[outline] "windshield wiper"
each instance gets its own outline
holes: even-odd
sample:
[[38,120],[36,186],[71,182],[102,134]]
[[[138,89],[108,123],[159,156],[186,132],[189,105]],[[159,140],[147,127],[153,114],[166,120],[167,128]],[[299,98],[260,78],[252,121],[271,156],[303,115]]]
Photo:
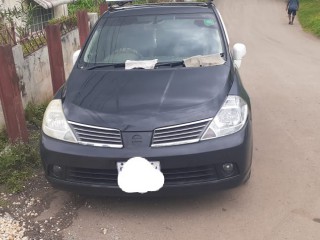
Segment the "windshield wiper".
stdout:
[[168,62],[160,62],[155,65],[155,68],[165,66],[174,67],[181,66],[185,67],[184,61],[182,60],[183,61]]
[[[101,68],[106,68],[110,67],[117,68],[123,68],[125,67],[125,63],[111,63],[107,64],[102,64],[93,66],[86,68],[83,69],[87,70],[91,70]],[[155,68],[165,66],[174,67],[181,66],[185,67],[184,62],[185,61],[177,61],[173,62],[160,62],[155,65]]]
[[125,67],[125,63],[110,63],[108,64],[103,64],[97,65],[90,67],[84,69],[89,70],[91,70],[101,68],[111,67],[116,68],[120,68]]

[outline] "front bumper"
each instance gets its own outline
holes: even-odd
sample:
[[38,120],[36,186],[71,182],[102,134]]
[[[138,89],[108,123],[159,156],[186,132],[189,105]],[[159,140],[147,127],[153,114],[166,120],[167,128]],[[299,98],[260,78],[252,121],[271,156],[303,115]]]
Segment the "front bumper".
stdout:
[[[145,158],[150,161],[160,161],[161,169],[165,177],[165,183],[162,189],[157,192],[150,192],[145,195],[158,195],[182,193],[193,193],[196,191],[205,191],[209,190],[233,187],[238,185],[249,178],[252,158],[252,134],[251,121],[249,120],[244,127],[238,132],[234,134],[216,139],[203,141],[197,143],[166,147],[153,148],[149,147],[124,149],[103,148],[99,147],[88,146],[60,141],[49,137],[42,133],[41,146],[41,155],[46,177],[54,187],[86,194],[109,195],[141,195],[139,194],[128,194],[121,191],[117,184],[117,162],[123,162],[132,157],[140,156]],[[221,168],[224,163],[234,163],[235,169],[231,175],[226,175]],[[53,166],[59,166],[61,169],[57,175],[53,170]]]

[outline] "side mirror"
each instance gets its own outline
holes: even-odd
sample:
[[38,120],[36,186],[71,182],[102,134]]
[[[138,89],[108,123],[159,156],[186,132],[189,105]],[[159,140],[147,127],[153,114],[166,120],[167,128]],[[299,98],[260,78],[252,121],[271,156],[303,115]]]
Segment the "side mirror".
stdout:
[[81,50],[78,50],[74,52],[73,57],[73,66],[75,64],[77,60],[79,55],[80,55]]
[[244,44],[240,43],[236,43],[233,47],[233,59],[234,65],[238,68],[240,68],[242,59],[246,54],[246,46]]

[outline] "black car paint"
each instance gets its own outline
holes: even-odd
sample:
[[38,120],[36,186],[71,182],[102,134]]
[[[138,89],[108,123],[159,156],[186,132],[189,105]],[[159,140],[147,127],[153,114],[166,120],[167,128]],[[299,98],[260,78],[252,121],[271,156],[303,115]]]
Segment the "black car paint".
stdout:
[[144,70],[92,70],[88,71],[84,70],[76,69],[71,73],[67,86],[67,90],[63,106],[66,117],[68,120],[76,122],[81,118],[81,123],[86,124],[119,129],[123,131],[152,131],[159,127],[200,120],[215,116],[223,103],[231,87],[233,80],[233,75],[230,71],[230,66],[224,65],[220,66],[199,68],[175,68]]
[[[242,84],[237,70],[233,65],[231,57],[226,49],[225,65],[199,68],[165,68],[149,70],[137,69],[132,70],[116,69],[101,69],[87,70],[79,68],[83,65],[81,55],[67,82],[54,97],[63,101],[63,109],[67,119],[71,121],[105,127],[115,128],[122,131],[124,149],[100,148],[64,142],[54,139],[42,134],[41,147],[41,155],[47,178],[54,186],[84,193],[96,193],[102,195],[120,195],[124,193],[116,186],[109,186],[71,182],[50,175],[50,168],[54,163],[65,167],[72,166],[87,168],[114,169],[117,161],[125,161],[132,156],[142,156],[151,161],[161,161],[161,168],[171,168],[212,164],[220,165],[229,159],[236,164],[239,171],[239,175],[217,181],[174,186],[166,186],[156,194],[183,192],[198,190],[205,186],[211,189],[238,185],[249,177],[252,157],[252,136],[250,100]],[[196,143],[170,147],[151,148],[150,143],[152,132],[155,128],[215,117],[228,94],[241,96],[247,103],[249,108],[249,114],[246,125],[238,132],[228,136]],[[144,14],[175,12],[216,12],[214,8],[199,7],[194,10],[192,6],[179,7],[169,7],[162,6],[149,8]],[[128,10],[118,10],[112,13],[108,12],[100,19],[100,23],[113,14],[124,15],[128,14]],[[132,138],[137,132],[142,138],[142,144],[134,144]],[[131,14],[138,14],[142,12],[138,8],[131,10]],[[228,46],[226,35],[222,32],[225,45]]]

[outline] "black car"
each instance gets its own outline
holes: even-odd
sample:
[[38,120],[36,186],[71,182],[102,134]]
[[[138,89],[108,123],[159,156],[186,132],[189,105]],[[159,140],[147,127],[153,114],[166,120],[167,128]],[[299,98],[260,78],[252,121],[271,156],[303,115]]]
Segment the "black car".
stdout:
[[[152,191],[152,194],[185,193],[198,190],[205,191],[236,186],[248,180],[251,172],[252,150],[252,127],[250,100],[242,84],[237,70],[246,51],[244,44],[236,44],[230,52],[228,37],[219,12],[212,3],[163,3],[159,4],[113,7],[100,18],[91,33],[82,51],[75,56],[76,62],[68,80],[51,101],[46,111],[43,122],[41,144],[41,156],[47,180],[55,187],[89,194],[114,195]],[[155,189],[134,190],[130,191],[119,187],[119,177],[129,160],[136,157],[142,159],[162,176],[164,181]],[[152,182],[152,175],[145,174],[133,160],[132,175],[127,180],[135,185]]]

